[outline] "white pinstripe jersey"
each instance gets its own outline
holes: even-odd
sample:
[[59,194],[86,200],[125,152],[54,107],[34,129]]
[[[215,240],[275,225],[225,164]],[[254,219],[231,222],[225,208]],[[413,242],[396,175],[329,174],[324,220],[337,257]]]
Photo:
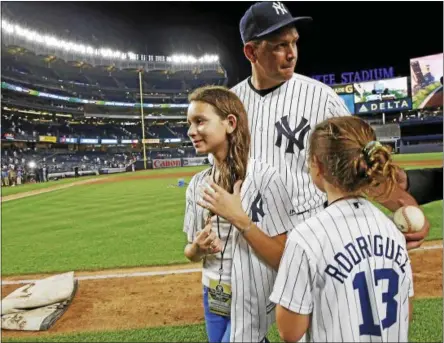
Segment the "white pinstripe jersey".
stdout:
[[329,117],[349,115],[350,114],[342,99],[328,86],[316,80],[295,73],[291,79],[265,96],[261,96],[252,88],[247,79],[234,86],[231,90],[237,94],[246,108],[251,136],[250,156],[275,167],[284,178],[291,195],[295,209],[298,214],[309,212],[322,207],[326,199],[325,195],[316,188],[309,175],[307,164],[307,155],[308,139],[310,132],[316,125]]
[[409,323],[409,296],[413,296],[413,282],[410,262],[406,249],[405,239],[393,222],[370,202],[364,199],[348,199],[338,201],[299,225],[289,235],[273,292],[269,299],[292,311],[301,314],[312,314],[311,325],[305,336],[306,340],[317,342],[407,342]]
[[[231,342],[259,342],[264,338],[269,328],[274,322],[274,305],[269,299],[277,273],[260,259],[239,232],[235,228],[232,234],[232,252],[231,279],[232,297],[231,320]],[[248,165],[246,177],[242,185],[241,192],[242,205],[245,211],[260,229],[270,236],[275,236],[292,230],[298,223],[290,198],[280,174],[272,167],[262,162],[250,158]],[[187,235],[189,243],[193,241],[197,232],[203,229],[206,216],[206,212],[196,203],[200,198],[198,189],[209,169],[195,175],[190,182],[186,193],[186,210],[183,230]],[[226,233],[222,233],[222,240],[226,237]],[[220,252],[216,258],[220,259]]]

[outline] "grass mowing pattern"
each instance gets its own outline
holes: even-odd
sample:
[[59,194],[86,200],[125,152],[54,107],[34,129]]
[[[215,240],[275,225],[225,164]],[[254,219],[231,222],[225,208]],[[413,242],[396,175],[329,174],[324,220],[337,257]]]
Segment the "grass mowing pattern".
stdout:
[[187,261],[183,255],[185,237],[182,232],[185,188],[168,188],[168,185],[176,183],[176,179],[158,179],[156,180],[139,180],[74,187],[2,204],[3,254],[2,275],[42,272],[55,272],[71,270],[99,269],[117,267],[178,263]]
[[[58,335],[42,337],[3,339],[4,342],[206,342],[207,338],[204,323],[199,325],[179,326],[170,326],[154,328],[117,331],[111,331]],[[409,342],[442,342],[442,325],[443,315],[442,298],[437,299],[422,299],[414,301],[414,313],[412,322],[410,328]],[[271,342],[281,342],[276,326],[273,326],[269,333],[268,337]]]

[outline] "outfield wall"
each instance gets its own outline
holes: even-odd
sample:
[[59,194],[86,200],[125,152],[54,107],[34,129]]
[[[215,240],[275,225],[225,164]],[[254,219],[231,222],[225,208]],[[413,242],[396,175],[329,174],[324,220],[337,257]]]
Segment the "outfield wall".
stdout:
[[400,148],[400,154],[419,153],[444,152],[443,151],[443,143],[441,142],[439,143],[422,143],[411,145],[409,145],[401,144],[399,148]]

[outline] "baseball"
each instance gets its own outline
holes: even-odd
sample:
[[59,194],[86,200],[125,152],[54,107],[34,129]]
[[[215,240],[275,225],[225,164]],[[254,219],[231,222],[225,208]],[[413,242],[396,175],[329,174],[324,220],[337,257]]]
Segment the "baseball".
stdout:
[[396,225],[401,232],[405,233],[409,233],[416,232],[421,230],[425,222],[425,217],[422,211],[419,207],[413,206],[404,206],[398,209],[394,214],[393,220]]

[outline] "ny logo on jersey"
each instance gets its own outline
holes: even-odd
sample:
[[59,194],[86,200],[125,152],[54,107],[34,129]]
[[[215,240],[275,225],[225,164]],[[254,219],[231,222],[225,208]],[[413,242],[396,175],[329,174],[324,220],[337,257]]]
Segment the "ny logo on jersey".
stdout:
[[[304,139],[307,132],[311,129],[309,124],[307,124],[308,120],[303,117],[296,129],[292,130],[291,129],[288,122],[288,116],[286,116],[281,119],[281,122],[276,122],[275,125],[278,132],[278,136],[275,145],[280,148],[282,144],[282,137],[283,135],[289,140],[287,148],[285,153],[290,153],[294,154],[294,145],[296,145],[300,150],[304,150]],[[295,138],[297,133],[299,133],[299,138]]]
[[253,202],[251,206],[252,216],[252,222],[258,223],[259,221],[259,215],[264,218],[265,214],[263,210],[263,203],[262,198],[260,193],[258,193],[258,194]]
[[273,4],[272,5],[278,15],[285,14],[288,12],[284,5],[280,2],[273,2]]

